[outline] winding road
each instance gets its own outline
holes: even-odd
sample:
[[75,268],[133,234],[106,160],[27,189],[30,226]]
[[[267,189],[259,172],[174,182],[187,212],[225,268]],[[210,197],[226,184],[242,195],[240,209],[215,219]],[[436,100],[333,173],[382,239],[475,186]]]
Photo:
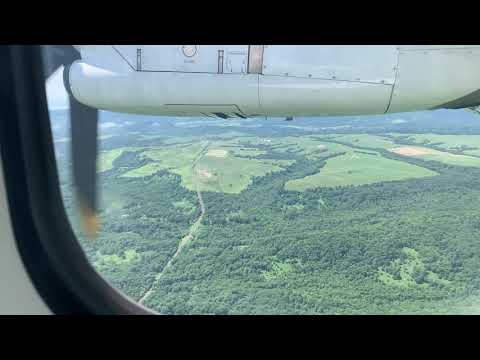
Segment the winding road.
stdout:
[[153,292],[157,283],[162,277],[166,270],[167,270],[172,266],[173,262],[177,256],[181,253],[182,249],[192,240],[202,221],[205,213],[205,207],[201,193],[197,187],[197,195],[198,201],[200,205],[201,211],[200,215],[196,221],[190,228],[188,234],[181,239],[175,253],[169,260],[160,273],[155,276],[155,279],[151,285],[142,297],[138,301],[138,303],[143,304],[144,302]]

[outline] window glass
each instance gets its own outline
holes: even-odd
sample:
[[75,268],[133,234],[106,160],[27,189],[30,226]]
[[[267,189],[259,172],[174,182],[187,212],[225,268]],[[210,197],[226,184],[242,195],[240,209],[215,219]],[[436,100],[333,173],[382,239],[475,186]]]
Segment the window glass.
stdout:
[[472,110],[441,110],[378,115],[332,117],[294,117],[292,122],[281,118],[233,118],[154,116],[100,111],[98,173],[100,232],[94,240],[85,236],[78,220],[71,170],[68,98],[64,90],[61,69],[47,81],[48,102],[62,192],[67,212],[83,249],[93,265],[111,284],[136,301],[162,314],[448,314],[480,312],[479,242],[480,216],[480,117]]

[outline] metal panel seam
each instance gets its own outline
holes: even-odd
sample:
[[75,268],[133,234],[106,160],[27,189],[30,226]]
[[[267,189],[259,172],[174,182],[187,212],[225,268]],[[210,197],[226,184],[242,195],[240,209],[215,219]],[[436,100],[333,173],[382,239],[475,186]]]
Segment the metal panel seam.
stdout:
[[129,62],[121,53],[114,45],[111,45],[111,46],[119,55],[130,67],[133,71],[137,71]]
[[391,92],[389,100],[387,107],[385,111],[385,114],[388,113],[389,109],[390,109],[396,84],[397,80],[397,77],[399,69],[399,63],[400,51],[397,47],[397,59],[395,69],[395,73],[394,82],[392,86]]

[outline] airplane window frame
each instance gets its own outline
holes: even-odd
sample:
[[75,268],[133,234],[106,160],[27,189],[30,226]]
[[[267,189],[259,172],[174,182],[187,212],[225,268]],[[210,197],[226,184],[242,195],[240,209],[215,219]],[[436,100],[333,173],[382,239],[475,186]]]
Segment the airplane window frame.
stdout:
[[0,47],[0,78],[2,85],[0,96],[0,107],[3,111],[3,118],[0,122],[0,148],[13,230],[20,254],[34,286],[54,313],[59,314],[100,314],[147,315],[156,313],[129,299],[106,281],[93,267],[88,260],[72,229],[65,210],[60,190],[46,96],[40,45],[10,45]]

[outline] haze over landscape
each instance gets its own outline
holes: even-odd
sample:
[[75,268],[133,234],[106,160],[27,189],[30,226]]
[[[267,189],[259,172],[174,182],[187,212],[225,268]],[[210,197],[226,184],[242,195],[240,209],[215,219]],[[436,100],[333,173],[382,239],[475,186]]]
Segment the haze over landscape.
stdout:
[[99,272],[115,286],[132,298],[161,313],[171,314],[278,314],[447,313],[479,313],[480,286],[478,234],[480,224],[480,116],[468,110],[451,110],[357,117],[323,118],[298,118],[293,121],[254,119],[177,118],[129,115],[100,112],[100,156],[98,166],[100,183],[102,231],[95,241],[85,239],[77,223],[70,172],[68,111],[52,109],[51,117],[62,190],[67,211],[88,257]]

